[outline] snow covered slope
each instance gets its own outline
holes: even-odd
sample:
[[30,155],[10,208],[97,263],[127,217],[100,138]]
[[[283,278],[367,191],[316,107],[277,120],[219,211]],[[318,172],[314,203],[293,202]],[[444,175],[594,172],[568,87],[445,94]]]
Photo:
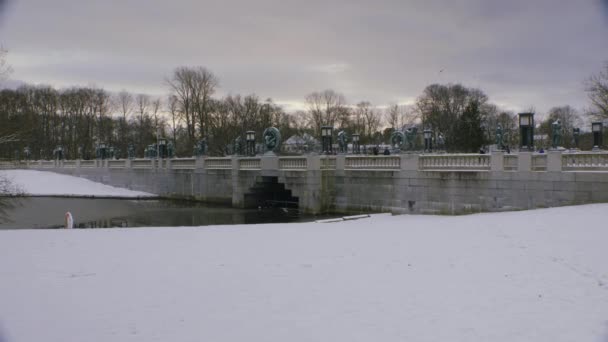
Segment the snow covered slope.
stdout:
[[329,224],[318,223],[186,228],[0,231],[0,328],[8,341],[55,341],[60,342],[105,341],[366,341],[511,341],[608,341],[608,230],[606,226],[608,204],[517,212],[484,214],[455,217],[419,216],[387,216]]
[[155,195],[143,192],[114,187],[91,181],[83,178],[49,172],[32,170],[0,170],[0,175],[8,178],[20,190],[31,195],[64,195],[87,196],[137,197],[149,197]]

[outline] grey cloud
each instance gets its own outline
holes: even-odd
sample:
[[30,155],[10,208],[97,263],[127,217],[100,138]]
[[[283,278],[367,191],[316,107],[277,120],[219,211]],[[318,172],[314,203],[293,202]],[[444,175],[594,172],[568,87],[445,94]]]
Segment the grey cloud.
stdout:
[[[534,105],[541,110],[564,103],[583,108],[587,101],[581,82],[597,70],[608,57],[607,35],[608,1],[588,2],[458,0],[454,1],[422,0],[413,1],[391,0],[373,1],[351,0],[326,1],[266,0],[149,1],[111,0],[101,2],[64,0],[31,0],[12,3],[0,29],[0,41],[10,48],[14,56],[41,56],[50,52],[66,58],[54,58],[52,63],[24,61],[16,64],[14,77],[32,82],[94,84],[110,88],[161,93],[167,91],[162,81],[174,67],[181,65],[203,65],[214,71],[220,78],[223,93],[254,93],[280,101],[300,101],[311,91],[329,88],[344,92],[350,101],[369,100],[379,105],[415,98],[431,82],[459,82],[484,89],[492,99],[514,108]],[[83,53],[87,57],[75,60],[67,57]]]

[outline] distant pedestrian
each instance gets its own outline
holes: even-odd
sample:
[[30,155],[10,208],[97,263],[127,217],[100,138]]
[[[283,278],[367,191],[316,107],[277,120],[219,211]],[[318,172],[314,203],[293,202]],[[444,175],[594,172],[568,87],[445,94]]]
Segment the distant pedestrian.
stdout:
[[376,146],[374,146],[372,152],[373,150],[373,155],[378,155],[379,153],[379,148]]
[[388,148],[385,148],[384,152],[382,153],[385,155],[390,155],[390,152]]

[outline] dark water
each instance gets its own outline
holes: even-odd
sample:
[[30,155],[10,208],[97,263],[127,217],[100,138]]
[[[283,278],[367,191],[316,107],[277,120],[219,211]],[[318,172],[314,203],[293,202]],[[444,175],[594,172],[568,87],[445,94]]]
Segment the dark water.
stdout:
[[135,227],[150,226],[199,226],[210,225],[303,222],[312,221],[321,217],[301,215],[293,209],[268,209],[262,210],[238,209],[227,207],[207,205],[195,202],[166,200],[91,199],[79,198],[33,197],[23,198],[1,198],[0,229],[43,228],[60,228],[64,226],[64,215],[68,210],[72,213],[74,220],[74,227],[85,228]]

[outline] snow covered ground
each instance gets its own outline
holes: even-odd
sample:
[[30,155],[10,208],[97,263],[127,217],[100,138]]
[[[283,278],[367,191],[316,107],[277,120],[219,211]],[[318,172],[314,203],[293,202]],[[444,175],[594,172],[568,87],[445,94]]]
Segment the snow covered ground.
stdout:
[[427,216],[381,216],[361,220],[327,224],[316,223],[192,228],[170,228],[0,231],[0,326],[6,342],[31,341],[278,341],[509,341],[608,341],[608,231],[606,227],[608,204],[453,217]]
[[21,191],[31,195],[62,195],[85,196],[91,196],[100,197],[104,196],[121,197],[148,197],[156,195],[143,192],[114,187],[91,181],[83,178],[49,172],[30,170],[0,170],[0,177],[3,176],[11,180],[15,188],[13,192],[17,192]]

